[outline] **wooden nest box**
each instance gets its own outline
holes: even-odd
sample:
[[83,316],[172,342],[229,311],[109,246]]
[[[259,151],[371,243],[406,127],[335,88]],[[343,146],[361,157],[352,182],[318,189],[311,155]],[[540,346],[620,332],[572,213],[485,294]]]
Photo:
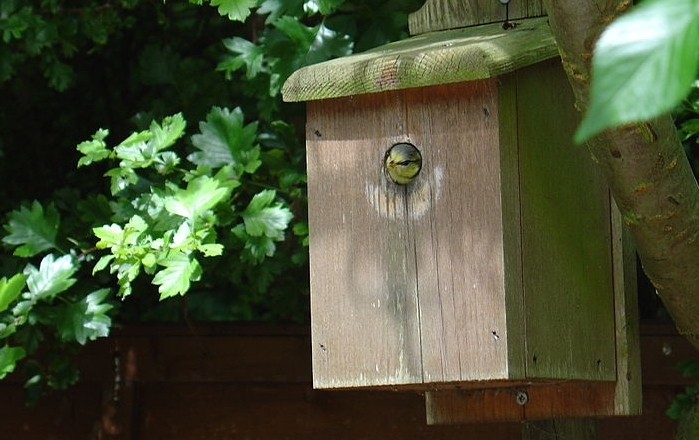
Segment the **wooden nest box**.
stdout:
[[[316,388],[382,387],[427,391],[428,422],[437,423],[570,416],[628,414],[638,412],[640,383],[634,302],[634,264],[606,185],[596,171],[586,149],[572,145],[571,138],[579,120],[546,18],[519,20],[515,28],[504,30],[501,23],[424,34],[361,54],[303,68],[291,76],[282,90],[286,101],[307,101],[307,160],[310,240],[313,383]],[[409,184],[395,184],[386,169],[386,153],[394,144],[413,144],[421,154],[422,168]]]

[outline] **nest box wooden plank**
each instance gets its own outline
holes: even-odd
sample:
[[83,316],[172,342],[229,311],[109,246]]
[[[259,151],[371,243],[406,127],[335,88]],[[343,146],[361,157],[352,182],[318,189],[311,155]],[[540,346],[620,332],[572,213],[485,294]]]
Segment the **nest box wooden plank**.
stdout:
[[[310,241],[313,378],[315,388],[390,387],[428,390],[515,387],[571,381],[600,384],[610,390],[613,406],[620,372],[635,362],[621,337],[635,322],[618,303],[628,292],[618,278],[625,271],[609,193],[585,150],[570,143],[579,118],[545,18],[524,20],[507,32],[498,24],[426,34],[364,53],[300,69],[286,82],[283,92],[286,101],[307,101],[307,157]],[[387,150],[397,143],[412,143],[421,153],[422,168],[408,185],[395,184],[384,167]],[[464,398],[438,391],[431,398],[435,424],[456,419],[445,410]],[[610,409],[607,414],[630,411],[628,404],[622,410]]]

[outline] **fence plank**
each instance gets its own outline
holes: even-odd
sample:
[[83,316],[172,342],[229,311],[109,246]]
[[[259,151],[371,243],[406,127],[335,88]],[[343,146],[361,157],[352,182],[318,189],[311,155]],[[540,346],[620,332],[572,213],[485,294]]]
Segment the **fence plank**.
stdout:
[[[198,329],[196,339],[189,330],[161,328],[154,330],[128,329],[89,347],[79,363],[90,366],[78,385],[66,391],[49,395],[32,408],[24,407],[21,377],[15,376],[0,383],[0,426],[14,440],[69,440],[90,438],[101,418],[105,393],[112,381],[112,356],[115,339],[125,357],[132,343],[136,353],[146,350],[137,361],[133,392],[133,429],[111,439],[178,440],[249,438],[257,440],[302,439],[373,439],[398,438],[407,440],[442,439],[512,440],[521,438],[520,423],[469,424],[450,426],[426,426],[424,400],[420,393],[383,391],[320,391],[311,389],[309,332],[306,326],[291,327],[282,331],[261,327],[227,325]],[[677,362],[697,355],[685,340],[668,327],[642,326],[642,364],[644,379],[643,416],[603,419],[599,421],[599,440],[642,440],[671,439],[676,425],[663,414],[671,400],[688,382],[673,369]],[[201,346],[217,354],[202,358]]]

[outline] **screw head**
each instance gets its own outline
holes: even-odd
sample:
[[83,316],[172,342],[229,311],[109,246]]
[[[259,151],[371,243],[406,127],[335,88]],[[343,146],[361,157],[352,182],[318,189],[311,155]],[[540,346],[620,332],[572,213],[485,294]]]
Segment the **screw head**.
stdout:
[[518,391],[515,397],[515,400],[517,404],[521,405],[525,405],[528,401],[528,394],[524,391]]

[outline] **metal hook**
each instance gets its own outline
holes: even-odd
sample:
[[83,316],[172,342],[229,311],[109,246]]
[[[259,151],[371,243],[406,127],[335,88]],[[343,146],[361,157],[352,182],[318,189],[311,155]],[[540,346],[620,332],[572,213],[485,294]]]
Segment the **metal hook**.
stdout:
[[516,24],[509,21],[509,4],[511,0],[499,0],[500,3],[505,6],[505,20],[503,24],[503,29],[507,30],[513,28],[517,25]]

